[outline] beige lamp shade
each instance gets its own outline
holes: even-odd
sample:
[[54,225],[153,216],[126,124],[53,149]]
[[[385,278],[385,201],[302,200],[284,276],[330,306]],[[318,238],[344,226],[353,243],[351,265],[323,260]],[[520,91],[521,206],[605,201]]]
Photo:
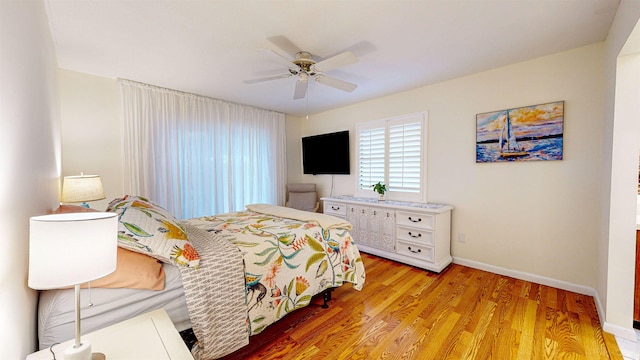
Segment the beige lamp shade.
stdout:
[[78,176],[66,176],[63,181],[62,196],[61,201],[69,203],[85,202],[90,201],[101,200],[106,198],[100,178],[98,175],[82,175]]
[[117,259],[117,233],[118,225],[116,213],[98,212],[56,214],[32,217],[30,223],[29,263],[28,286],[34,289],[53,289],[80,284],[103,277],[115,271]]

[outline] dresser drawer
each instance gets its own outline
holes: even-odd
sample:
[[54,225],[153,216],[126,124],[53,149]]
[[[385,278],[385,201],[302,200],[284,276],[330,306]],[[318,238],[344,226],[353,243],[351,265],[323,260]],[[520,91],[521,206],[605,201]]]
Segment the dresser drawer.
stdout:
[[433,231],[399,226],[396,229],[396,235],[397,239],[410,242],[414,242],[420,244],[430,246],[434,246],[434,235]]
[[434,222],[435,216],[430,214],[408,212],[402,211],[396,211],[396,224],[399,225],[408,226],[423,229],[427,229],[431,230],[434,229]]
[[417,245],[413,243],[406,243],[402,241],[398,240],[396,247],[396,251],[397,253],[425,261],[432,262],[434,261],[434,251],[433,247],[422,245]]
[[343,218],[346,216],[346,204],[342,203],[328,202],[325,201],[323,206],[323,210],[324,214],[332,215],[335,216]]

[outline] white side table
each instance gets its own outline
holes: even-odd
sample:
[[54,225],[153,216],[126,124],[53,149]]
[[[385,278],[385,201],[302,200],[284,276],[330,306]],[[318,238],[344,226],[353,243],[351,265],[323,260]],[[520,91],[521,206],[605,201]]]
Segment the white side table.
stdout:
[[[164,309],[159,309],[82,336],[81,340],[90,340],[93,352],[100,352],[106,354],[106,360],[193,360],[192,356]],[[64,360],[63,353],[66,348],[73,345],[74,339],[52,346],[57,360]],[[49,349],[44,349],[27,356],[26,360],[52,360],[53,357]]]

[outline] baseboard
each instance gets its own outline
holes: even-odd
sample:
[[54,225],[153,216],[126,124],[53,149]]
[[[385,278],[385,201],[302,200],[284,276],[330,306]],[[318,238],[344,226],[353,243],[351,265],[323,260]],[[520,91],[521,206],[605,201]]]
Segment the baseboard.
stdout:
[[[597,297],[597,293],[593,288],[586,286],[575,284],[560,280],[529,273],[499,267],[492,265],[471,260],[454,257],[453,260],[454,263],[494,273],[540,284],[555,287],[564,290],[570,291],[589,296]],[[599,313],[600,315],[600,308],[598,308]],[[597,301],[596,302],[596,306],[598,306]]]
[[604,322],[603,329],[604,331],[612,334],[619,338],[620,338],[634,342],[638,341],[636,333],[633,328],[627,328],[616,325],[610,323]]
[[626,328],[616,325],[611,324],[606,322],[604,317],[605,309],[595,289],[590,287],[538,275],[515,270],[503,268],[488,264],[457,257],[453,257],[453,263],[494,273],[548,286],[585,295],[592,296],[596,305],[601,324],[603,324],[603,330],[621,338],[632,341],[637,341],[635,331],[631,328]]

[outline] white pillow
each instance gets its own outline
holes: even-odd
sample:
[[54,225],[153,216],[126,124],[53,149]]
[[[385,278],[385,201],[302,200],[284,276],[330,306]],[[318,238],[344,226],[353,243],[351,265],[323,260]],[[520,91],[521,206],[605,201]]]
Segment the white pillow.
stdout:
[[119,214],[118,242],[121,247],[134,251],[149,255],[162,261],[172,263],[181,266],[198,267],[200,256],[189,240],[184,227],[181,222],[163,208],[143,197],[127,195],[123,198],[115,199],[108,205],[107,210]]

